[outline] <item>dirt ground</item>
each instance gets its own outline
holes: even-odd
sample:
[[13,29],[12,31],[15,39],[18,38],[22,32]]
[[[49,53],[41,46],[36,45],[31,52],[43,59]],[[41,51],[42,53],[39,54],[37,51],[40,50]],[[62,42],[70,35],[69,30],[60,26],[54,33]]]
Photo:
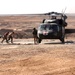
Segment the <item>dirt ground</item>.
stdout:
[[69,39],[65,39],[65,44],[60,44],[62,43],[58,40],[43,40],[41,44],[34,45],[33,40],[34,39],[14,39],[14,44],[6,44],[5,41],[2,45],[0,42],[0,75],[11,75],[9,74],[14,75],[75,75],[75,39],[67,38]]
[[[75,75],[75,16],[69,16],[67,20],[68,24],[69,25],[65,28],[70,30],[70,34],[66,35],[67,38],[65,38],[65,44],[60,44],[62,43],[58,40],[43,40],[42,43],[35,45],[34,46],[33,40],[32,38],[24,39],[14,39],[14,44],[8,44],[4,42],[3,45],[1,42],[0,45],[0,75]],[[0,16],[0,29],[5,29],[22,30],[28,30],[29,33],[32,34],[30,30],[31,30],[35,27],[37,28],[38,26],[46,16],[37,15],[33,16],[29,15],[31,16]],[[2,33],[1,31],[0,35]],[[1,38],[0,41],[2,40]]]

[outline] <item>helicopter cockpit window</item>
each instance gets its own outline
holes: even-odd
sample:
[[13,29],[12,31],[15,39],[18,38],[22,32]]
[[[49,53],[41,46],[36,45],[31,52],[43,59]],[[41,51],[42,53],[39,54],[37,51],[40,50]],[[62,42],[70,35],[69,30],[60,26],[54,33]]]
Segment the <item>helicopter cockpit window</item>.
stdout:
[[50,30],[53,29],[51,30],[57,31],[58,30],[58,26],[56,25],[41,25],[39,28],[39,30]]

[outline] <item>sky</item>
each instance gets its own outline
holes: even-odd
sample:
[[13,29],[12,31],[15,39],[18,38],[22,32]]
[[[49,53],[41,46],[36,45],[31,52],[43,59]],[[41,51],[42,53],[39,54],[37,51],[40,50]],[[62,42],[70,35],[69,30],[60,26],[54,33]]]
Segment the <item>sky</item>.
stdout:
[[34,14],[45,13],[53,11],[60,12],[66,11],[64,12],[66,13],[75,13],[75,1],[73,0],[0,0],[0,14]]

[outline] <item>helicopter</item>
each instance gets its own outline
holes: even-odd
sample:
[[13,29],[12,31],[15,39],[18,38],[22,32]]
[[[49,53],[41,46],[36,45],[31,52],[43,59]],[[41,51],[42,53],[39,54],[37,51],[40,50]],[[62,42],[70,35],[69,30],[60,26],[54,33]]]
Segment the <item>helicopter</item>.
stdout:
[[49,19],[43,19],[42,23],[40,24],[37,30],[38,43],[42,43],[40,42],[44,39],[58,39],[63,43],[65,43],[65,28],[67,25],[67,21],[66,23],[67,16],[65,14],[56,12],[50,12],[48,13],[43,14],[45,15],[49,15]]

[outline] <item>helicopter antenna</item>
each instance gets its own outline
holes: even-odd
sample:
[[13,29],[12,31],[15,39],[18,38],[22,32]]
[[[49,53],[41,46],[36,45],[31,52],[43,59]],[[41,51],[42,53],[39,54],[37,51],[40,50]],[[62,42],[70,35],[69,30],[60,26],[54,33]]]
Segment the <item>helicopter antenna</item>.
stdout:
[[62,8],[62,12],[63,14],[63,10]]
[[66,6],[63,13],[65,13],[65,12],[67,8]]
[[63,16],[67,8],[66,6],[64,10],[62,8],[62,10]]

